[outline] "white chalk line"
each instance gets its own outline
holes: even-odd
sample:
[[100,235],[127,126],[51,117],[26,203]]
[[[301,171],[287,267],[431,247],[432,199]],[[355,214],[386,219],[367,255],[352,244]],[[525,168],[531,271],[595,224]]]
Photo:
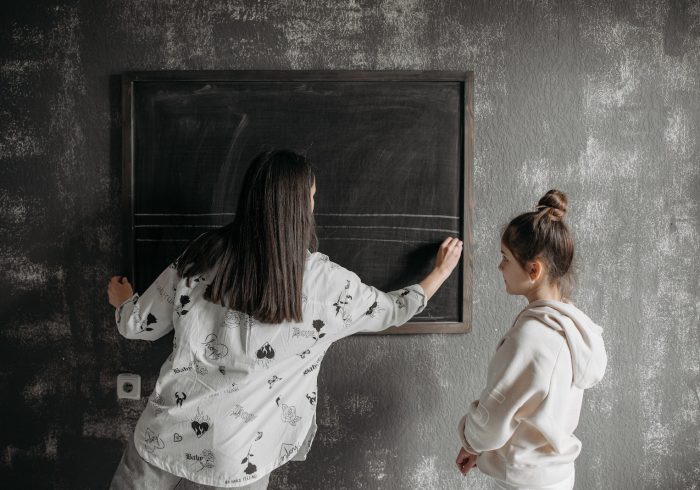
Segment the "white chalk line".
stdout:
[[[384,239],[362,238],[350,238],[328,237],[321,237],[319,241],[332,240],[355,241],[371,241],[380,242],[403,243],[433,243],[435,240],[400,240]],[[194,239],[177,239],[171,238],[155,239],[137,238],[135,242],[188,242]]]
[[364,238],[335,237],[319,237],[319,241],[335,240],[352,241],[372,241],[381,242],[404,243],[432,243],[436,240],[406,240],[386,239]]
[[[422,231],[426,231],[450,233],[459,233],[459,230],[429,228],[413,227],[387,226],[360,226],[338,225],[317,225],[317,228],[328,228],[351,229],[376,229],[399,230]],[[219,228],[219,225],[196,225],[174,224],[170,225],[164,224],[152,224],[150,225],[135,225],[134,228]]]
[[[381,213],[316,213],[315,216],[350,216],[363,217],[367,216],[372,217],[406,217],[429,218],[434,218],[460,220],[459,216],[440,215],[418,214]],[[235,213],[135,213],[135,216],[235,216]]]
[[139,242],[189,242],[193,240],[194,239],[137,239],[134,241]]
[[[450,318],[452,317],[446,316],[413,316],[412,319],[423,319],[438,320]],[[405,324],[410,326],[410,323]]]
[[372,213],[316,213],[317,216],[370,216],[393,217],[406,217],[429,218],[434,218],[449,219],[458,220],[461,218],[457,216],[439,215],[416,214]]
[[135,213],[134,216],[234,216],[236,213]]
[[178,224],[166,225],[156,224],[151,225],[134,225],[134,228],[221,228],[221,225],[196,225]]
[[342,229],[346,228],[351,229],[379,229],[402,230],[425,231],[430,231],[452,233],[459,233],[459,230],[441,229],[431,228],[411,227],[389,226],[357,226],[335,225],[317,225],[317,228],[338,228]]

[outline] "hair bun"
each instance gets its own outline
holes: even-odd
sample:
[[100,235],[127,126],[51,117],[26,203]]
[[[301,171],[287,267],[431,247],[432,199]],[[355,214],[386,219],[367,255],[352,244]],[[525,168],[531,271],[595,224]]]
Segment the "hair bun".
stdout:
[[538,201],[537,210],[539,211],[546,210],[549,217],[560,221],[566,213],[568,200],[564,193],[555,189],[551,189]]

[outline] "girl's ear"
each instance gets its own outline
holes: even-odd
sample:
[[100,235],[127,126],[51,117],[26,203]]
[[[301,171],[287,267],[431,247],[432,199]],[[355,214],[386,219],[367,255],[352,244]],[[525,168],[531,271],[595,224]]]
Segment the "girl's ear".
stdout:
[[543,271],[543,265],[541,261],[536,259],[529,263],[528,270],[528,274],[531,282],[535,282],[541,278]]

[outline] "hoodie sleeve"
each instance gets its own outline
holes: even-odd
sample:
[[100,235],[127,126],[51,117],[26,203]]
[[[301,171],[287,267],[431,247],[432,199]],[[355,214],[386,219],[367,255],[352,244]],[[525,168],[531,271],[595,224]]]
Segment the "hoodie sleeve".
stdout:
[[135,294],[116,309],[115,318],[119,333],[126,338],[147,340],[151,341],[159,339],[171,331],[173,327],[174,297],[179,278],[175,264],[170,264],[142,295]]
[[531,414],[541,403],[547,395],[552,374],[553,364],[543,356],[538,355],[538,351],[534,345],[530,345],[517,338],[507,337],[499,347],[489,366],[486,388],[482,391],[480,399],[472,402],[465,416],[460,420],[459,431],[463,446],[469,452],[475,454],[500,448],[510,439],[522,419]]

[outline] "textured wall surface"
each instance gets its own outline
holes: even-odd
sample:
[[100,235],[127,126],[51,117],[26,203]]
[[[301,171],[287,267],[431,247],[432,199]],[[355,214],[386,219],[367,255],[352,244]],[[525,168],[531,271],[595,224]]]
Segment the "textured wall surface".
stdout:
[[271,488],[488,488],[478,471],[463,479],[453,467],[458,445],[455,427],[467,404],[479,394],[494,346],[524,302],[506,295],[497,269],[499,228],[516,213],[530,208],[548,188],[558,187],[570,195],[569,221],[578,240],[576,303],[604,327],[610,363],[604,381],[586,394],[578,434],[584,449],[577,463],[577,489],[700,488],[700,265],[700,1],[427,1],[220,1],[68,0],[56,2],[4,1],[0,25],[0,266],[5,285],[0,304],[1,371],[0,484],[5,488],[105,488],[145,401],[116,401],[115,378],[119,372],[140,372],[147,394],[170,347],[168,339],[152,344],[120,338],[105,293],[108,276],[121,271],[119,73],[139,69],[414,69],[474,70],[476,83],[474,332],[460,336],[365,336],[348,339],[330,349],[320,376],[319,433],[307,462],[289,463],[273,474]]

